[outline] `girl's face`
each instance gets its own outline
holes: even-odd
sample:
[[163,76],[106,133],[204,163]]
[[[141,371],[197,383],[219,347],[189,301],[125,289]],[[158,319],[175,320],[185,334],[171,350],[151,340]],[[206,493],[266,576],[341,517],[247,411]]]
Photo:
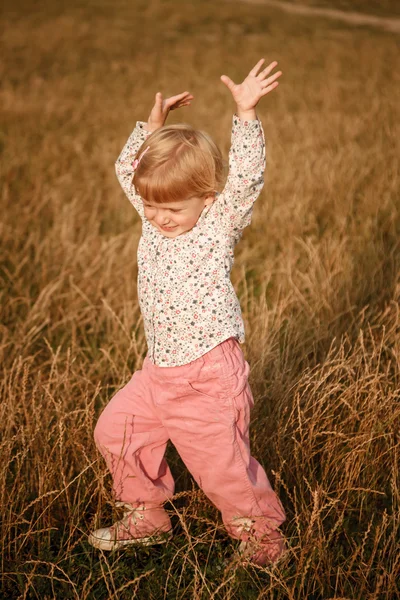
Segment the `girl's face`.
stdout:
[[205,206],[210,205],[214,200],[216,196],[212,195],[205,198],[193,197],[186,200],[162,204],[150,203],[143,199],[144,213],[149,222],[155,227],[166,237],[170,238],[174,238],[191,230],[197,222]]

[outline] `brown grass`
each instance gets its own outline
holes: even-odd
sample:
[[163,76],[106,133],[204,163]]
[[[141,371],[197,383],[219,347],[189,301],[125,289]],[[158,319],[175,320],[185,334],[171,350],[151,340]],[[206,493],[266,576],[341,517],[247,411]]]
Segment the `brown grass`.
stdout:
[[[5,10],[6,29],[1,38],[1,208],[1,461],[0,465],[2,585],[4,598],[97,598],[228,598],[388,600],[399,596],[399,374],[400,370],[399,185],[398,43],[394,36],[285,15],[257,6],[207,2],[93,2],[43,5],[19,0]],[[99,411],[141,363],[146,348],[136,294],[136,249],[140,233],[139,220],[117,184],[113,164],[136,120],[145,120],[157,89],[169,95],[188,89],[196,96],[192,108],[171,115],[171,123],[182,119],[213,134],[227,156],[233,104],[219,78],[223,72],[238,80],[261,56],[277,60],[284,73],[279,89],[260,104],[259,111],[268,140],[269,165],[266,186],[256,206],[253,221],[237,249],[233,279],[241,300],[247,331],[246,355],[252,367],[251,381],[256,401],[252,432],[253,452],[262,461],[288,513],[285,530],[291,547],[287,559],[275,569],[237,569],[234,548],[224,532],[217,513],[195,486],[172,448],[167,453],[177,481],[177,495],[170,507],[177,535],[168,547],[106,555],[91,550],[85,536],[96,524],[110,522],[113,512],[109,478],[91,437]]]

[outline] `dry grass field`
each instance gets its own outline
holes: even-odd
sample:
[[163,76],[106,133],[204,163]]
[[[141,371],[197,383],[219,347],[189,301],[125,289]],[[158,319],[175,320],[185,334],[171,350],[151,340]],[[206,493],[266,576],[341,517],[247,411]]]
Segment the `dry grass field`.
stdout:
[[[400,488],[399,479],[400,371],[399,38],[391,34],[312,18],[294,17],[262,6],[206,0],[81,0],[46,2],[16,0],[4,7],[0,47],[1,253],[0,276],[1,313],[0,338],[1,359],[0,404],[1,597],[7,600],[247,599],[290,600],[394,600],[400,596]],[[244,350],[250,365],[255,404],[251,436],[253,453],[262,462],[288,513],[283,528],[290,548],[285,560],[274,568],[239,568],[235,546],[225,533],[218,514],[195,485],[172,447],[167,452],[177,483],[177,495],[167,508],[173,516],[175,537],[169,545],[110,554],[97,552],[85,541],[91,528],[110,523],[114,513],[110,481],[92,438],[95,422],[105,404],[141,364],[146,348],[136,292],[136,252],[141,222],[117,183],[113,164],[136,121],[146,119],[156,90],[172,95],[188,89],[196,96],[192,106],[171,114],[170,122],[184,120],[213,134],[227,158],[233,103],[219,76],[224,73],[238,81],[260,57],[277,61],[284,74],[277,91],[263,99],[258,110],[268,141],[268,171],[265,187],[256,205],[252,224],[237,248],[233,280],[241,301],[247,334]]]

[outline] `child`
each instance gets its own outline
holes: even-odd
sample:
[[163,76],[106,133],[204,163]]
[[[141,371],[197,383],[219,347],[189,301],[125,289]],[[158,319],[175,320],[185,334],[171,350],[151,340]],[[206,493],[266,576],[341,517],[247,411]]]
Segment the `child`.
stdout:
[[244,330],[239,303],[229,277],[233,261],[233,252],[245,226],[250,224],[253,204],[262,189],[265,164],[265,144],[262,126],[256,115],[255,108],[260,98],[274,89],[281,71],[269,76],[278,63],[274,62],[258,73],[263,63],[261,58],[240,86],[224,75],[221,79],[231,92],[238,107],[233,122],[228,178],[221,194],[223,167],[221,153],[209,136],[186,125],[163,126],[170,110],[189,105],[194,96],[186,92],[163,101],[159,92],[147,123],[138,122],[116,163],[117,176],[125,192],[141,217],[143,228],[138,250],[138,292],[148,347],[143,366],[109,402],[96,425],[95,439],[113,477],[113,491],[125,515],[112,526],[94,531],[88,541],[99,549],[110,550],[133,544],[150,545],[166,541],[171,535],[171,522],[162,505],[174,494],[174,481],[164,457],[167,441],[171,440],[199,486],[221,512],[229,536],[241,540],[240,551],[247,560],[263,565],[275,562],[284,551],[284,539],[278,528],[285,520],[284,511],[261,466],[249,453],[249,418],[253,400],[248,381],[249,366],[239,345],[244,341]]

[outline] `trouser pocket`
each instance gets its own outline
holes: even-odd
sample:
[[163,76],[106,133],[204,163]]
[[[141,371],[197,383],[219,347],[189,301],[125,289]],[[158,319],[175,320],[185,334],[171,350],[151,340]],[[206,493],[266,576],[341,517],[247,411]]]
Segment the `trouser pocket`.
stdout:
[[240,395],[246,387],[248,383],[249,365],[245,360],[240,348],[233,351],[221,353],[212,360],[205,355],[204,360],[194,378],[187,379],[187,384],[192,391],[207,397],[222,400],[227,400]]

